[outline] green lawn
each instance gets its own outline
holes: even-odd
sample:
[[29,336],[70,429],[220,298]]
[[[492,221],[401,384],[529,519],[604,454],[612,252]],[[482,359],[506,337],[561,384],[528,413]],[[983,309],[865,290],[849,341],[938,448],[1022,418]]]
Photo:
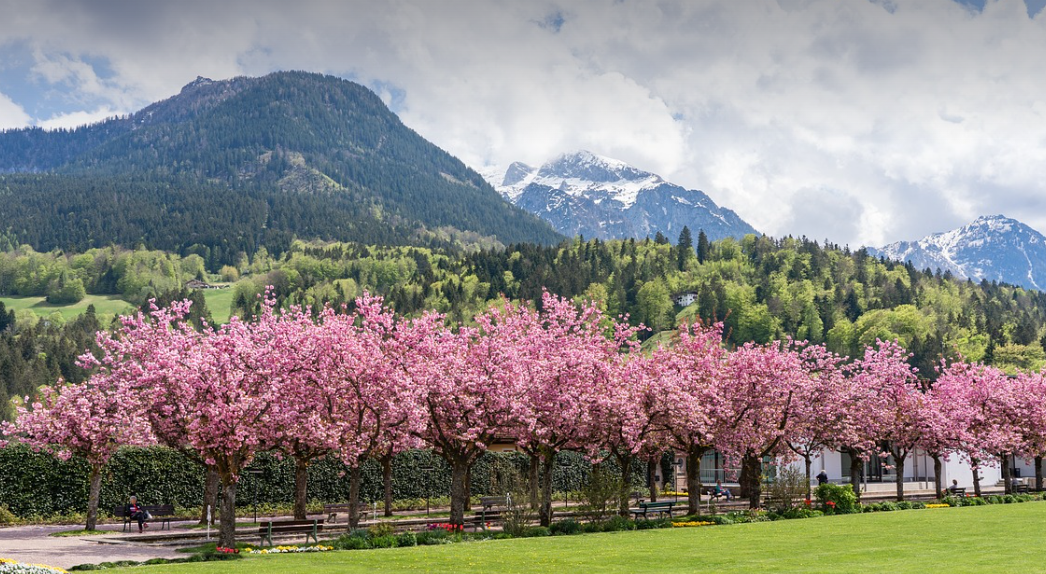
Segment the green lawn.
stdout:
[[94,305],[97,314],[110,314],[117,315],[134,311],[134,307],[116,295],[87,295],[84,299],[73,305],[56,305],[48,304],[44,297],[0,297],[0,299],[9,310],[16,310],[29,309],[41,316],[46,317],[57,310],[66,319],[72,319],[84,313],[89,305]]
[[203,292],[207,307],[211,314],[212,318],[216,324],[224,324],[228,322],[230,318],[233,299],[233,289],[230,287],[223,289],[211,289],[203,290]]
[[[72,319],[84,313],[89,305],[94,304],[97,314],[108,314],[117,315],[133,312],[136,308],[116,295],[87,295],[82,301],[71,305],[56,305],[48,304],[44,297],[0,297],[0,299],[9,310],[18,310],[29,309],[44,318],[57,310],[66,320]],[[203,291],[206,302],[216,324],[223,324],[228,322],[231,314],[233,292],[232,288]]]
[[769,523],[494,541],[383,550],[344,551],[309,555],[258,556],[238,561],[134,568],[133,572],[171,573],[389,573],[412,572],[459,574],[477,573],[604,574],[729,572],[786,573],[863,572],[902,574],[931,572],[978,573],[1002,571],[1042,572],[1042,534],[1046,525],[1046,503],[1019,504],[877,513]]

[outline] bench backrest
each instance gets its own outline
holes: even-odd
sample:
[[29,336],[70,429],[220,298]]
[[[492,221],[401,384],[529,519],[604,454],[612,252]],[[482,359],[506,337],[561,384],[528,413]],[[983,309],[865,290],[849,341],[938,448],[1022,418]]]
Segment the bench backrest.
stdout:
[[[141,505],[142,509],[154,515],[174,515],[174,504],[166,504],[164,505]],[[114,507],[113,515],[116,517],[125,517],[130,515],[127,508],[127,505],[118,505]]]
[[672,501],[666,501],[664,502],[646,502],[640,503],[640,506],[645,509],[670,508],[672,508],[676,503]]
[[317,520],[289,521],[261,521],[259,524],[259,533],[267,533],[271,531],[276,533],[283,532],[293,532],[311,530],[315,524],[316,530],[322,530],[323,526],[323,519]]
[[480,502],[481,506],[485,507],[500,506],[508,506],[508,496],[493,496],[491,497],[481,497]]
[[337,510],[349,510],[352,504],[346,503],[340,503],[338,504],[324,504],[324,511]]

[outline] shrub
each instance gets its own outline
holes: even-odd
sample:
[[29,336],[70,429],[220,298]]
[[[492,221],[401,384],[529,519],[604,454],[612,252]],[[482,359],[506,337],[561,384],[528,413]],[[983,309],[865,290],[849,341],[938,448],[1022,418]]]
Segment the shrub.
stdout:
[[449,534],[445,529],[435,529],[432,530],[420,532],[416,535],[417,545],[436,545],[443,544],[448,542]]
[[397,545],[401,547],[410,547],[419,545],[418,544],[416,533],[408,531],[398,535]]
[[393,535],[387,535],[371,538],[370,543],[372,548],[395,548],[397,545],[397,537]]
[[837,485],[828,483],[820,485],[816,490],[815,493],[822,505],[822,509],[825,514],[833,514],[837,513],[844,514],[858,512],[857,500],[852,488],[848,485]]
[[782,512],[800,505],[805,500],[807,489],[809,485],[804,472],[792,466],[788,466],[778,469],[776,477],[767,487],[768,505],[771,509]]
[[796,507],[777,513],[771,513],[769,516],[771,520],[780,519],[803,519],[823,516],[825,514],[818,510],[801,507]]
[[546,527],[542,526],[534,526],[526,529],[523,533],[523,537],[545,537],[551,535],[550,529]]
[[636,526],[635,522],[625,517],[619,516],[614,516],[605,522],[603,531],[607,532],[622,531],[635,530]]
[[551,534],[556,535],[571,535],[581,533],[581,524],[572,519],[569,519],[554,523],[549,528]]
[[15,524],[19,522],[18,518],[4,505],[0,505],[0,525],[8,525]]
[[367,531],[371,538],[375,538],[389,536],[395,534],[395,527],[391,524],[387,522],[380,522],[367,528]]
[[649,520],[643,519],[645,520],[636,520],[635,525],[637,530],[668,528],[672,526],[672,519],[653,519]]

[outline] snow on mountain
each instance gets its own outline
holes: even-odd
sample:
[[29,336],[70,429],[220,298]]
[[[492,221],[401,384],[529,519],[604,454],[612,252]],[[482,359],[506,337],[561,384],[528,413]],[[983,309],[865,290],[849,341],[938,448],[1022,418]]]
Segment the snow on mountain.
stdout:
[[1001,215],[981,217],[967,225],[951,231],[933,234],[917,241],[900,241],[881,248],[868,250],[874,255],[901,261],[910,261],[918,269],[941,269],[963,278],[1004,282],[1039,290],[1046,288],[1046,236],[1019,221]]
[[701,229],[713,240],[729,236],[738,237],[757,232],[732,211],[718,206],[703,192],[683,188],[665,181],[658,175],[640,170],[623,162],[584,151],[559,156],[537,168],[517,161],[503,171],[480,172],[503,196],[516,205],[547,220],[561,233],[602,239],[651,236],[660,231],[673,240],[686,225],[696,234]]

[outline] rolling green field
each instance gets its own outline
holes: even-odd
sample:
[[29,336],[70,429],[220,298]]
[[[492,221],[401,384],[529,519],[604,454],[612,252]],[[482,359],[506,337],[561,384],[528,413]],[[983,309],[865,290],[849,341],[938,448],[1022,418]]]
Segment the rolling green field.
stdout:
[[[87,295],[82,301],[69,305],[54,305],[47,303],[44,297],[0,297],[7,309],[16,311],[28,309],[44,318],[57,310],[67,321],[86,312],[88,306],[93,304],[97,314],[106,314],[117,315],[133,312],[136,308],[116,295]],[[204,296],[215,323],[222,324],[229,322],[234,291],[230,288],[217,290],[203,290]]]
[[216,324],[223,324],[228,322],[231,315],[231,310],[233,298],[233,288],[227,288],[225,289],[213,289],[203,290],[205,301],[213,319]]
[[110,314],[117,315],[133,311],[135,307],[115,295],[87,295],[84,299],[77,303],[69,305],[54,305],[47,303],[44,297],[0,297],[7,309],[16,311],[26,309],[31,310],[44,318],[57,310],[66,320],[71,319],[86,312],[88,306],[93,304],[97,314]]
[[1046,503],[1020,504],[875,513],[767,523],[493,541],[382,550],[342,551],[318,554],[249,557],[235,562],[219,562],[133,568],[135,572],[284,574],[300,572],[379,573],[417,572],[457,574],[480,573],[514,574],[595,573],[608,574],[722,572],[799,573],[850,572],[880,572],[892,574],[921,574],[925,572],[978,573],[1001,571],[1042,572],[1042,534],[1046,525]]

